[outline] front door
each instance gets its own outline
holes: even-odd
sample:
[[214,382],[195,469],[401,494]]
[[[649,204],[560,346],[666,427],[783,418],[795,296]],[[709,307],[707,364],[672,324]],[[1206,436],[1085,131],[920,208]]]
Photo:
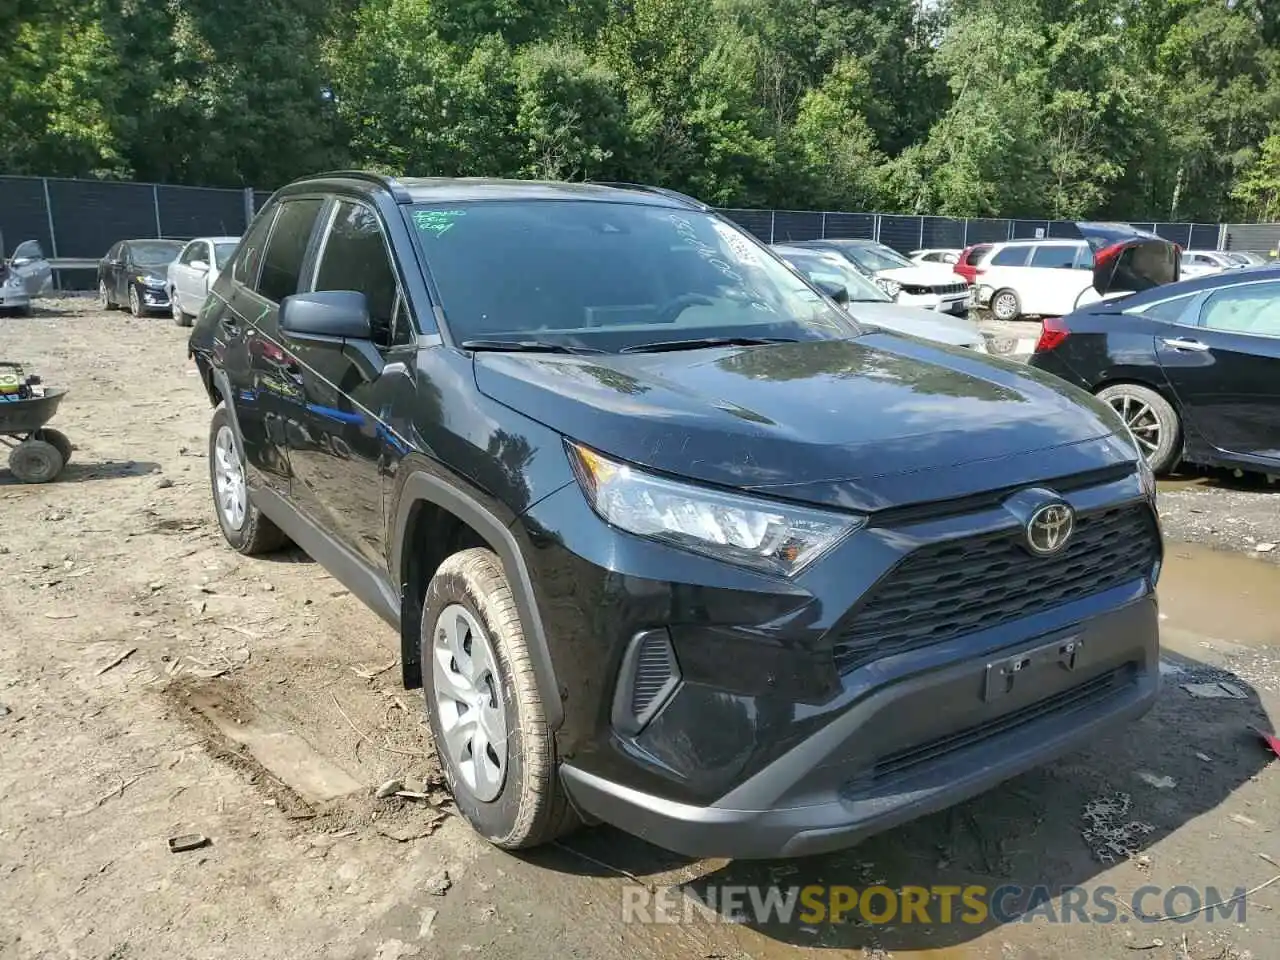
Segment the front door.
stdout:
[[384,512],[384,478],[407,449],[388,424],[392,408],[401,409],[412,390],[411,371],[416,350],[413,329],[377,211],[362,201],[340,199],[331,207],[329,225],[317,251],[312,291],[358,291],[367,298],[374,343],[381,361],[373,367],[347,352],[291,340],[285,345],[297,359],[305,397],[308,431],[313,442],[290,446],[289,455],[294,478],[291,493],[296,504],[372,567],[386,569],[386,518]]
[[206,242],[197,240],[188,244],[170,270],[172,280],[174,301],[179,310],[191,315],[197,314],[203,304],[205,279],[208,273],[209,253],[209,246]]
[[1193,326],[1169,326],[1167,334],[1157,338],[1157,350],[1165,373],[1183,408],[1186,425],[1214,447],[1272,468],[1280,461],[1280,281],[1266,281],[1221,288],[1204,296]]
[[33,239],[19,244],[15,249],[10,260],[11,269],[22,279],[28,295],[34,298],[46,294],[52,288],[52,269],[39,243]]

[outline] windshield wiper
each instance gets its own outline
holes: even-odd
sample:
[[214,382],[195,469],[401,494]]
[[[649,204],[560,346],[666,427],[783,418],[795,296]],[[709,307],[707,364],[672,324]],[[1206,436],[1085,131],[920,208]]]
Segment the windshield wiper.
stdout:
[[666,352],[728,346],[748,346],[799,342],[794,338],[779,337],[775,338],[765,337],[735,336],[737,337],[711,337],[637,344],[623,348],[618,352],[623,353],[647,353]]
[[600,354],[605,352],[595,348],[581,347],[536,340],[495,340],[474,339],[461,342],[460,347],[466,350],[500,352],[525,352],[579,354]]

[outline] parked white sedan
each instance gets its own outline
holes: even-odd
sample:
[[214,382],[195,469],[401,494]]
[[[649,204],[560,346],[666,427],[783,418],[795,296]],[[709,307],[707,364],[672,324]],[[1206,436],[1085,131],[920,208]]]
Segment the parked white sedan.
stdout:
[[173,319],[180,326],[191,326],[193,318],[200,311],[214,282],[239,243],[239,237],[204,237],[191,240],[183,249],[178,258],[168,265],[168,282]]

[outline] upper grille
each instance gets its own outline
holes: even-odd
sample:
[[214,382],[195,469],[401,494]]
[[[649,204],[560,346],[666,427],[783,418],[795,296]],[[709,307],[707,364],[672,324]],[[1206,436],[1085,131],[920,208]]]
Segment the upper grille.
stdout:
[[930,294],[947,295],[967,292],[967,284],[961,281],[956,283],[923,285],[907,284],[902,285],[902,289],[909,294]]
[[1130,504],[1077,516],[1073,535],[1062,553],[1049,557],[1033,557],[1022,546],[1024,533],[1021,527],[981,537],[925,545],[908,556],[880,580],[848,617],[834,644],[834,657],[842,673],[884,656],[928,645],[1039,613],[1150,573],[1159,553],[1159,539],[1150,509],[1145,504]]

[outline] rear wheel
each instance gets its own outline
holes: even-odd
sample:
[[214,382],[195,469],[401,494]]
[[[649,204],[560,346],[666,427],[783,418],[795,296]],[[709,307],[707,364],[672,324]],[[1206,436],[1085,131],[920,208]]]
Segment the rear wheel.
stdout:
[[20,443],[11,450],[8,461],[11,472],[23,483],[47,483],[55,479],[64,466],[64,462],[57,448],[52,444],[40,439],[29,439]]
[[72,457],[73,447],[68,437],[59,430],[45,427],[35,432],[34,438],[49,443],[57,449],[62,459],[64,464],[69,463]]
[[1163,396],[1147,387],[1128,383],[1111,385],[1098,392],[1098,398],[1108,403],[1124,420],[1143,452],[1153,472],[1160,474],[1167,473],[1176,465],[1181,449],[1181,424],[1176,410]]
[[510,849],[532,847],[558,838],[579,824],[559,780],[553,735],[549,727],[518,612],[498,557],[485,547],[456,552],[442,563],[428,586],[421,624],[421,659],[428,716],[436,748],[458,809],[477,832],[499,847]]
[[254,505],[249,496],[243,453],[224,403],[215,409],[211,423],[209,461],[211,486],[219,525],[228,544],[245,556],[273,552],[289,542],[284,533]]
[[111,297],[106,280],[100,280],[98,290],[98,303],[100,308],[104,310],[110,310],[115,309],[117,305]]
[[990,304],[993,315],[999,320],[1008,322],[1016,320],[1021,314],[1020,300],[1016,292],[1009,289],[1001,289],[992,296]]

